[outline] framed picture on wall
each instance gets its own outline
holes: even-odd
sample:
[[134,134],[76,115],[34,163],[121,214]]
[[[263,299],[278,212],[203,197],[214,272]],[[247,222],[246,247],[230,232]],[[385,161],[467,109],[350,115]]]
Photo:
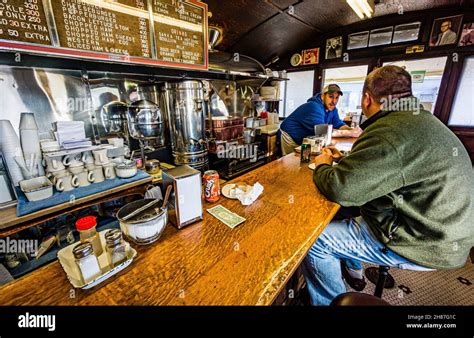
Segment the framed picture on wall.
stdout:
[[348,35],[348,44],[347,48],[348,50],[362,48],[366,48],[368,44],[369,35],[369,31],[363,31],[365,32],[360,32]]
[[458,16],[453,16],[435,19],[433,23],[432,29],[430,37],[430,46],[434,47],[439,46],[447,45],[456,44],[461,26],[462,19],[463,15],[456,15]]
[[392,41],[393,30],[393,26],[389,27],[387,27],[376,29],[370,31],[369,46],[369,47],[383,45],[390,44]]
[[311,49],[303,50],[303,65],[307,65],[318,64],[319,62],[319,48],[315,48]]
[[474,22],[469,22],[471,23],[465,23],[462,30],[460,39],[458,45],[461,46],[468,46],[474,44]]
[[331,59],[338,58],[342,56],[342,36],[338,36],[338,37],[331,38],[326,40],[326,50],[325,59]]
[[412,22],[414,23],[403,24],[395,26],[393,36],[392,43],[396,43],[401,42],[418,40],[420,28],[421,26],[421,22]]

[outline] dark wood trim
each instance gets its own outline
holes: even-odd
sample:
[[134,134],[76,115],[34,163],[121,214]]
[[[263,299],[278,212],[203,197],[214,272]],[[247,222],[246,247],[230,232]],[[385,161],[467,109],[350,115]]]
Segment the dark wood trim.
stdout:
[[464,55],[460,54],[457,54],[457,61],[452,60],[456,57],[452,54],[448,59],[449,80],[445,87],[440,87],[440,93],[444,93],[438,96],[438,102],[440,101],[440,97],[442,96],[442,105],[436,115],[441,121],[447,125],[451,114],[452,105],[453,105],[462,72],[464,65]]
[[321,92],[322,88],[322,81],[323,71],[321,67],[317,67],[315,70],[315,72],[313,82],[313,95],[315,95],[320,92]]

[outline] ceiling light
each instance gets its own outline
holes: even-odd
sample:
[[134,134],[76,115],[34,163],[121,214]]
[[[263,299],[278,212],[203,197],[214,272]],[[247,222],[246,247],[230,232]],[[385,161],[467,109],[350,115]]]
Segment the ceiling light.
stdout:
[[360,17],[358,18],[364,19],[364,14],[367,18],[371,18],[374,12],[375,4],[374,5],[374,0],[346,0],[346,1],[357,15]]

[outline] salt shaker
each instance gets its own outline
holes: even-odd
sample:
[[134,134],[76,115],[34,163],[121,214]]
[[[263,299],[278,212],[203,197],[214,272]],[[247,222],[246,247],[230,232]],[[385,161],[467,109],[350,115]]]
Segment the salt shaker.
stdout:
[[81,273],[81,276],[85,284],[95,279],[101,275],[101,271],[98,260],[94,252],[92,244],[89,242],[80,243],[73,248],[73,255]]
[[128,243],[123,240],[122,232],[118,229],[113,229],[108,231],[105,235],[106,243],[106,249],[108,261],[110,266],[114,267],[118,265],[127,260],[129,247]]

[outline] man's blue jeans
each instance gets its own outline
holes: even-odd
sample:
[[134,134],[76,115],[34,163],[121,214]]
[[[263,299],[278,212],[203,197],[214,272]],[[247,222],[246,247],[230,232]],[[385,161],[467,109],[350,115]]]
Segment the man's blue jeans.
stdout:
[[313,245],[304,260],[302,265],[312,305],[328,305],[339,294],[346,292],[346,288],[342,278],[340,260],[344,260],[349,269],[362,269],[361,261],[378,265],[385,265],[396,268],[423,271],[432,271],[432,269],[415,264],[388,249],[376,238],[361,216],[353,219],[331,222],[324,230]]

